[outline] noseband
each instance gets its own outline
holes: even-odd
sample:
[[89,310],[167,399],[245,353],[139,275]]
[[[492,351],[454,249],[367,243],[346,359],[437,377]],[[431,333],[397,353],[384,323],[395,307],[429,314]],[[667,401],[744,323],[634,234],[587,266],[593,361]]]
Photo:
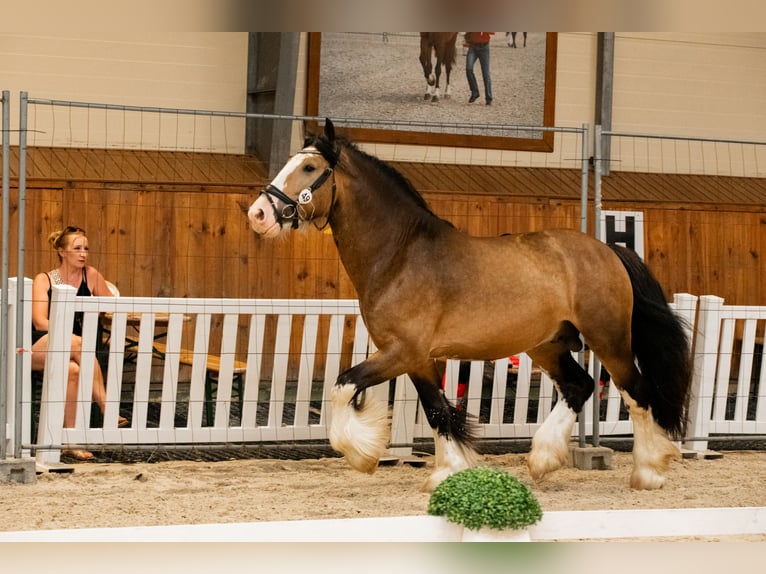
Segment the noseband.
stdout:
[[[281,190],[272,184],[267,185],[261,193],[266,195],[273,208],[276,220],[280,225],[285,221],[291,221],[293,230],[297,228],[301,220],[308,220],[305,213],[303,206],[310,204],[313,200],[313,195],[316,190],[322,186],[333,173],[332,167],[327,167],[311,185],[300,192],[298,196],[297,200],[292,199]],[[335,200],[336,188],[335,180],[333,177],[332,186],[332,196],[330,206],[330,210],[328,210],[327,220],[329,223],[329,211],[331,210]],[[275,198],[285,204],[280,211]],[[318,153],[310,151],[301,151],[300,153]],[[327,224],[326,222],[320,229],[324,228]]]

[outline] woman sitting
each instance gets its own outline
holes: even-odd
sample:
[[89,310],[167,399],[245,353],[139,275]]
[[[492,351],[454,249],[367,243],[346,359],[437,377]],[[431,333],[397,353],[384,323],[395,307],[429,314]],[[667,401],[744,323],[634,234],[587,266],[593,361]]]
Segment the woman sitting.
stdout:
[[[83,229],[70,226],[49,236],[48,241],[57,252],[60,264],[53,270],[36,275],[33,282],[32,313],[32,371],[42,371],[45,366],[48,343],[49,315],[52,290],[52,284],[69,285],[77,289],[77,296],[112,296],[101,273],[95,268],[87,264],[89,250],[87,237]],[[75,427],[82,346],[82,313],[76,313],[71,344],[64,416],[64,428]],[[94,360],[94,377],[92,391],[92,399],[104,413],[106,404],[106,391],[102,372],[98,361]],[[94,458],[93,454],[85,450],[68,449],[61,452],[78,460],[90,460]],[[129,426],[129,420],[119,416],[118,427]]]

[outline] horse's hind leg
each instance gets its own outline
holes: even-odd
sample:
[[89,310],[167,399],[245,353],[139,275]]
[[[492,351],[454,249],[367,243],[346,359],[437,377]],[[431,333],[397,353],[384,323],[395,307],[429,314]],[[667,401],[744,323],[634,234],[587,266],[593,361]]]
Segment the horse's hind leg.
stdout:
[[449,475],[469,467],[475,463],[477,456],[471,444],[472,439],[471,432],[464,409],[457,409],[449,403],[441,388],[441,374],[434,363],[430,362],[422,371],[408,373],[415,386],[425,413],[434,434],[435,452],[435,469],[423,485],[423,491],[431,491]]
[[451,62],[447,61],[445,65],[445,76],[446,78],[444,94],[445,99],[451,98],[451,88],[450,84],[451,66],[452,68]]
[[547,474],[567,465],[569,458],[569,444],[573,426],[579,412],[594,390],[594,381],[572,356],[571,351],[578,350],[579,339],[566,342],[562,340],[552,342],[527,352],[539,366],[545,370],[554,381],[559,391],[559,398],[552,411],[533,437],[532,448],[527,463],[532,479],[540,480]]
[[421,50],[419,60],[423,69],[423,73],[427,83],[426,91],[424,96],[424,100],[429,100],[432,96],[432,92],[435,79],[432,66],[431,55],[432,49],[429,43],[425,39],[421,38]]
[[631,353],[626,353],[622,360],[609,353],[604,353],[600,358],[605,368],[609,371],[615,385],[619,388],[624,401],[628,408],[633,427],[634,440],[633,453],[634,466],[630,479],[630,487],[637,489],[657,489],[663,486],[671,461],[679,456],[679,450],[669,439],[665,431],[657,424],[647,403],[641,395],[640,389],[644,386],[641,374],[636,367]]
[[436,63],[434,67],[435,79],[434,91],[432,96],[431,101],[435,103],[439,101],[441,96],[440,87],[440,83],[442,63],[440,59],[437,58]]

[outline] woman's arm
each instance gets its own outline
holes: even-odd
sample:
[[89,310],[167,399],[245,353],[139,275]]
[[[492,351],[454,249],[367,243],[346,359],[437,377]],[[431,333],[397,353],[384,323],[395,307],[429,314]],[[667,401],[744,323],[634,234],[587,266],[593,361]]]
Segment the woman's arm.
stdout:
[[48,317],[49,311],[48,291],[50,284],[47,273],[40,273],[33,279],[32,294],[32,323],[37,330],[48,331],[49,321]]
[[91,293],[96,296],[113,296],[106,283],[105,279],[97,269],[88,265],[87,270],[88,284],[92,286]]

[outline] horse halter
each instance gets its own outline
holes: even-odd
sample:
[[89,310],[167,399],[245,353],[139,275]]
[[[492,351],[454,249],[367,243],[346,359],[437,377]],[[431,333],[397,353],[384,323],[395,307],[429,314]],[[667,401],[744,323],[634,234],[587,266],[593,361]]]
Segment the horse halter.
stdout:
[[[303,214],[303,220],[307,220],[303,206],[310,204],[313,200],[313,193],[322,186],[333,173],[332,167],[327,167],[309,187],[303,189],[299,194],[297,200],[292,199],[281,190],[272,184],[267,185],[260,193],[266,195],[273,208],[276,220],[280,225],[285,221],[292,221],[291,225],[292,229],[297,229]],[[335,179],[333,177],[332,188],[332,195],[330,209],[334,203],[336,191]],[[280,211],[275,198],[285,204]],[[302,151],[300,153],[316,153],[318,152]]]

